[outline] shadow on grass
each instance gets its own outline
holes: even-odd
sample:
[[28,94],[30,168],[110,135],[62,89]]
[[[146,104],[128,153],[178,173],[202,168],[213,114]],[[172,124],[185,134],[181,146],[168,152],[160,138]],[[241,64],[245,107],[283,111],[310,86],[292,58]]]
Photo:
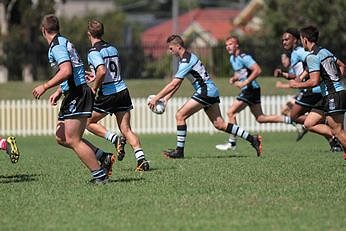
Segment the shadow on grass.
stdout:
[[126,178],[124,179],[111,179],[107,182],[112,183],[126,183],[130,182],[141,181],[145,179],[143,178]]
[[165,159],[171,161],[182,161],[186,160],[201,159],[220,159],[237,158],[247,158],[251,157],[247,155],[231,154],[229,155],[211,155],[213,156],[207,155],[209,156],[194,155],[186,156],[185,154],[184,158],[176,158],[178,159],[173,158],[169,158],[164,156]]
[[35,181],[37,180],[36,177],[40,175],[34,174],[17,174],[15,175],[7,175],[9,176],[4,175],[0,175],[0,184],[14,183],[27,182]]
[[203,159],[222,159],[237,158],[248,158],[251,156],[245,155],[241,155],[234,154],[230,155],[221,155],[205,156],[195,156],[192,158]]
[[[137,173],[141,174],[145,174],[153,172],[162,171],[167,171],[179,169],[177,167],[173,166],[161,166],[159,167],[149,167],[151,168],[147,171],[142,171]],[[170,161],[183,161],[182,159],[176,160],[177,159],[173,159],[171,160],[167,160]]]

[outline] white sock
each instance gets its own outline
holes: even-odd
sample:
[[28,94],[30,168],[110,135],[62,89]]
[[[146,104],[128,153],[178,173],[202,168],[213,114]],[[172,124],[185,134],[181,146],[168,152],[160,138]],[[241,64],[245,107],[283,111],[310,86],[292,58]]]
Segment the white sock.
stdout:
[[117,136],[118,135],[109,131],[107,131],[105,135],[105,139],[110,141],[114,144],[115,144]]
[[143,150],[140,148],[138,148],[134,150],[135,157],[137,161],[138,161],[145,158],[145,156]]

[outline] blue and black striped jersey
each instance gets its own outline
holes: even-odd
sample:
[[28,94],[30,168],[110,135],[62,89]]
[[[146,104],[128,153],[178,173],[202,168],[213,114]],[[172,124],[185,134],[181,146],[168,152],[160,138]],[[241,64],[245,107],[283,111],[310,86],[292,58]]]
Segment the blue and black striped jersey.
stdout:
[[94,73],[100,65],[104,65],[106,68],[106,74],[103,81],[101,90],[103,95],[110,95],[121,91],[127,88],[125,81],[121,77],[120,69],[119,54],[117,49],[112,45],[104,41],[100,41],[95,43],[93,47],[89,50],[88,57],[88,62],[91,69]]
[[59,34],[57,34],[52,41],[49,48],[48,53],[48,59],[50,64],[53,69],[59,70],[59,65],[65,62],[70,62],[72,66],[73,76],[67,80],[66,80],[60,84],[62,91],[65,92],[75,87],[86,83],[85,75],[85,71],[83,63],[77,51],[69,40]]
[[317,71],[320,72],[320,77],[321,81],[320,83],[322,95],[327,95],[344,90],[345,90],[345,86],[341,80],[341,75],[340,71],[336,62],[337,58],[328,50],[324,48],[320,47],[316,47],[306,58],[306,60],[309,72],[310,73]]
[[[256,61],[251,57],[253,56],[243,53],[237,56],[231,55],[229,60],[233,70],[234,70],[234,75],[238,77],[240,81],[244,81],[250,76],[251,72],[250,67],[255,64],[256,64]],[[243,87],[242,90],[244,90],[250,88],[250,87],[254,89],[259,88],[260,88],[260,84],[255,80],[253,80],[250,84]]]
[[181,79],[185,78],[189,79],[195,91],[199,94],[203,96],[214,97],[218,97],[219,93],[217,88],[214,82],[210,77],[205,67],[197,56],[194,54],[186,51],[183,55],[183,57],[179,60],[179,64],[177,73],[175,74],[175,78],[179,78]]

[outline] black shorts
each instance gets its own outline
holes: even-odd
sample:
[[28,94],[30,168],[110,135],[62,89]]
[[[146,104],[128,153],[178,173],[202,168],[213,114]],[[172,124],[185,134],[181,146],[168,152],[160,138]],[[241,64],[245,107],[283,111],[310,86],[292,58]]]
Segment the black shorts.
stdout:
[[91,117],[92,113],[92,109],[94,101],[94,95],[91,89],[86,85],[82,85],[75,88],[65,93],[64,94],[64,98],[62,102],[58,116],[58,120],[62,120],[69,119],[84,117]]
[[98,95],[96,98],[93,110],[100,113],[112,114],[118,112],[130,111],[133,107],[132,103],[128,89],[125,89],[117,93],[109,95]]
[[254,88],[256,89],[251,88],[250,89],[246,89],[242,91],[241,91],[240,95],[236,97],[236,99],[242,101],[246,103],[250,106],[254,105],[255,104],[260,104],[261,102],[261,92],[260,88]]
[[295,103],[299,105],[304,107],[313,108],[321,110],[323,110],[323,107],[320,107],[323,105],[322,100],[322,94],[320,93],[313,93],[310,91],[304,92],[306,91],[301,91],[295,98]]
[[198,102],[198,103],[202,104],[205,109],[212,105],[216,103],[220,103],[220,100],[218,96],[217,97],[213,97],[203,96],[197,93],[194,93],[194,94],[191,98]]
[[346,111],[346,90],[344,90],[342,91],[333,93],[323,97],[323,102],[324,108],[323,108],[326,114],[341,113],[345,113]]

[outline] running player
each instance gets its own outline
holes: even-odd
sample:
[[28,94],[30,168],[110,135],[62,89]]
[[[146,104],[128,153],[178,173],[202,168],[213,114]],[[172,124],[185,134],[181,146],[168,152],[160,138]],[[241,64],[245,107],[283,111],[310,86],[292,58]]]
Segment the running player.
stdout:
[[[257,122],[262,123],[278,123],[293,124],[290,118],[291,117],[279,115],[265,115],[262,110],[260,97],[261,97],[260,87],[259,83],[255,80],[261,73],[261,68],[252,57],[251,55],[241,52],[239,41],[237,37],[232,36],[227,38],[225,43],[226,49],[230,55],[230,63],[235,74],[229,79],[229,83],[241,89],[240,95],[236,97],[236,99],[229,107],[227,113],[229,123],[237,124],[236,115],[249,106],[252,114],[255,116]],[[218,150],[236,150],[236,138],[234,135],[230,135],[227,143],[215,145]]]
[[[333,133],[341,144],[345,151],[346,143],[346,134],[343,128],[344,114],[346,111],[346,88],[342,81],[342,78],[345,73],[345,64],[334,56],[330,51],[322,47],[317,44],[319,33],[318,29],[312,25],[301,29],[300,34],[300,38],[304,49],[310,52],[306,59],[309,75],[309,79],[304,82],[295,79],[290,81],[290,86],[294,88],[298,88],[302,89],[307,88],[311,88],[320,85],[323,97],[321,103],[321,107],[325,111],[315,110],[313,109],[308,115],[304,122],[304,126],[308,129],[311,130],[317,127],[327,127],[319,123],[326,115],[327,122]],[[346,152],[344,151],[344,158],[346,161]]]
[[[274,76],[277,77],[281,76],[281,73],[284,71],[288,71],[288,70],[290,66],[290,54],[286,52],[281,54],[281,66],[280,66],[274,70]],[[293,105],[295,101],[295,99],[296,98],[292,97],[282,106],[281,110],[281,114],[290,117],[291,110]],[[284,83],[280,81],[276,81],[275,87],[281,89],[290,89],[290,87],[288,83]]]
[[[299,44],[300,38],[299,31],[294,28],[289,28],[282,34],[282,43],[283,47],[286,51],[291,52],[290,67],[288,72],[279,72],[278,75],[283,77],[287,79],[293,79],[298,78],[303,80],[308,78],[307,71],[304,71],[304,67],[306,66],[305,60],[309,52],[304,50],[304,48]],[[320,86],[316,86],[308,89],[301,89],[299,93],[296,97],[295,103],[292,107],[290,116],[296,123],[300,124],[304,124],[307,114],[312,111],[312,109],[318,110],[322,110],[319,106],[322,99],[321,89]],[[324,118],[320,120],[321,125],[314,127],[309,131],[316,133],[325,137],[328,141],[332,152],[339,151],[343,151],[336,139],[333,135],[331,129],[325,124],[325,120]],[[304,128],[303,132],[298,134],[297,141],[298,141],[306,134],[307,130]]]
[[38,99],[50,88],[60,85],[55,92],[51,95],[49,99],[52,105],[56,105],[61,96],[64,95],[60,110],[58,117],[58,122],[56,128],[56,139],[59,144],[65,147],[72,149],[91,172],[92,178],[91,183],[103,184],[108,181],[108,174],[111,169],[110,158],[112,154],[101,151],[103,155],[99,155],[101,166],[98,161],[95,154],[99,150],[84,139],[82,137],[87,124],[87,118],[91,116],[94,99],[94,95],[92,91],[86,83],[84,66],[77,51],[69,40],[60,34],[59,19],[54,15],[50,14],[44,16],[41,26],[42,35],[49,45],[48,58],[50,65],[57,70],[52,78],[46,82],[34,88],[33,93],[34,97]]
[[6,139],[4,139],[0,137],[0,149],[5,151],[8,155],[9,156],[12,163],[17,163],[19,159],[20,155],[20,153],[17,147],[15,137],[11,136],[10,136]]
[[166,157],[173,158],[184,158],[184,151],[187,129],[186,120],[191,116],[203,108],[209,119],[217,129],[240,137],[247,140],[256,150],[258,156],[260,156],[262,152],[262,140],[261,136],[254,136],[235,124],[225,122],[221,115],[219,104],[219,93],[217,88],[202,63],[196,55],[187,51],[184,46],[184,42],[179,35],[172,35],[167,38],[167,42],[170,53],[178,57],[179,59],[179,63],[178,70],[171,82],[169,83],[148,102],[149,107],[152,108],[156,105],[157,101],[162,98],[167,103],[168,101],[179,88],[185,77],[190,80],[194,89],[194,92],[191,98],[183,106],[179,108],[176,114],[177,132],[177,145],[176,149],[163,151],[163,153]]
[[118,160],[122,160],[125,154],[124,149],[125,140],[122,136],[118,136],[114,133],[108,130],[98,122],[106,116],[115,114],[118,126],[121,132],[125,137],[127,141],[132,147],[134,151],[134,155],[137,161],[136,171],[145,171],[149,170],[149,162],[145,159],[145,155],[140,143],[138,136],[132,131],[130,123],[130,111],[133,107],[128,89],[125,82],[121,76],[120,69],[119,54],[117,48],[102,39],[104,32],[104,26],[99,20],[91,20],[88,24],[88,37],[92,47],[89,51],[88,56],[88,61],[92,71],[87,77],[88,77],[90,81],[94,81],[93,91],[97,93],[95,104],[93,110],[92,117],[88,119],[88,124],[87,129],[91,132],[110,141],[115,144],[118,152]]

